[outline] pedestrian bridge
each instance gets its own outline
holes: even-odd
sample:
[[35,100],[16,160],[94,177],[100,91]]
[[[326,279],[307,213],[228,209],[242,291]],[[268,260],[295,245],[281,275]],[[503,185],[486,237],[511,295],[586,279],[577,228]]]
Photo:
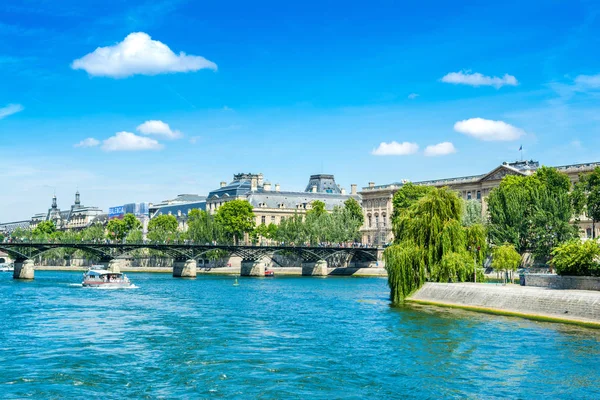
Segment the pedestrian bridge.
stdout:
[[238,256],[242,259],[241,275],[258,276],[264,275],[264,270],[267,264],[272,264],[277,267],[276,255],[293,257],[302,261],[303,275],[327,275],[327,265],[334,259],[343,259],[346,263],[357,262],[368,264],[381,258],[382,248],[354,246],[274,246],[191,244],[131,243],[117,243],[59,242],[16,242],[11,243],[0,243],[0,250],[6,253],[15,260],[15,267],[14,278],[19,279],[33,279],[33,260],[52,250],[61,249],[81,250],[96,258],[101,264],[105,264],[114,270],[118,269],[121,260],[134,258],[137,251],[144,249],[152,250],[174,259],[173,276],[184,277],[196,276],[197,261],[209,259],[211,254],[218,254],[222,257]]

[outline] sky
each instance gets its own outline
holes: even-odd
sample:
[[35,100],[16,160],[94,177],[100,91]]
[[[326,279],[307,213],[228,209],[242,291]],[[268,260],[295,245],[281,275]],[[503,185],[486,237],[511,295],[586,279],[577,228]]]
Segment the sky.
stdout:
[[600,2],[587,0],[507,1],[325,1],[239,1],[127,0],[5,0],[0,3],[0,222],[23,220],[48,209],[54,192],[62,209],[70,207],[78,189],[83,204],[104,208],[134,202],[157,202],[184,193],[206,194],[239,172],[263,173],[268,182],[281,184],[282,190],[304,190],[310,174],[331,173],[341,186],[376,184],[454,177],[488,172],[506,160],[535,159],[548,166],[600,161]]

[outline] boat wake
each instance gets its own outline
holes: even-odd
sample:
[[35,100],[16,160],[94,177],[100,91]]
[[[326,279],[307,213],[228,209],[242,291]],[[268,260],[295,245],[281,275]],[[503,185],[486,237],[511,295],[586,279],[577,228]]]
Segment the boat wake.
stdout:
[[[113,287],[105,286],[88,286],[84,287],[87,289],[102,290],[121,290],[134,289],[138,289],[139,287],[133,284],[129,286],[115,287],[114,285]],[[78,286],[82,286],[81,284]]]

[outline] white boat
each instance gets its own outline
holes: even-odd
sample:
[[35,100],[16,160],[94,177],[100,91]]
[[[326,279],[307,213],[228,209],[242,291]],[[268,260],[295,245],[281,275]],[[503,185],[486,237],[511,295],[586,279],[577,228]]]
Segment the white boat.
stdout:
[[126,275],[104,269],[98,269],[92,266],[84,275],[82,286],[85,287],[114,288],[127,288],[132,286],[132,284]]
[[13,264],[3,263],[1,264],[0,265],[0,272],[13,272],[14,270],[14,266]]

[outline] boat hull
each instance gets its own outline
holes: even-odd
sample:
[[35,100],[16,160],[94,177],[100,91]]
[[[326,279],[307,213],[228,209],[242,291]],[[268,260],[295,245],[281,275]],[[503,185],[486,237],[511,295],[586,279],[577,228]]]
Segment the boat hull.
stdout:
[[88,282],[84,281],[82,284],[83,287],[87,287],[108,288],[127,288],[132,286],[133,285],[129,282]]

